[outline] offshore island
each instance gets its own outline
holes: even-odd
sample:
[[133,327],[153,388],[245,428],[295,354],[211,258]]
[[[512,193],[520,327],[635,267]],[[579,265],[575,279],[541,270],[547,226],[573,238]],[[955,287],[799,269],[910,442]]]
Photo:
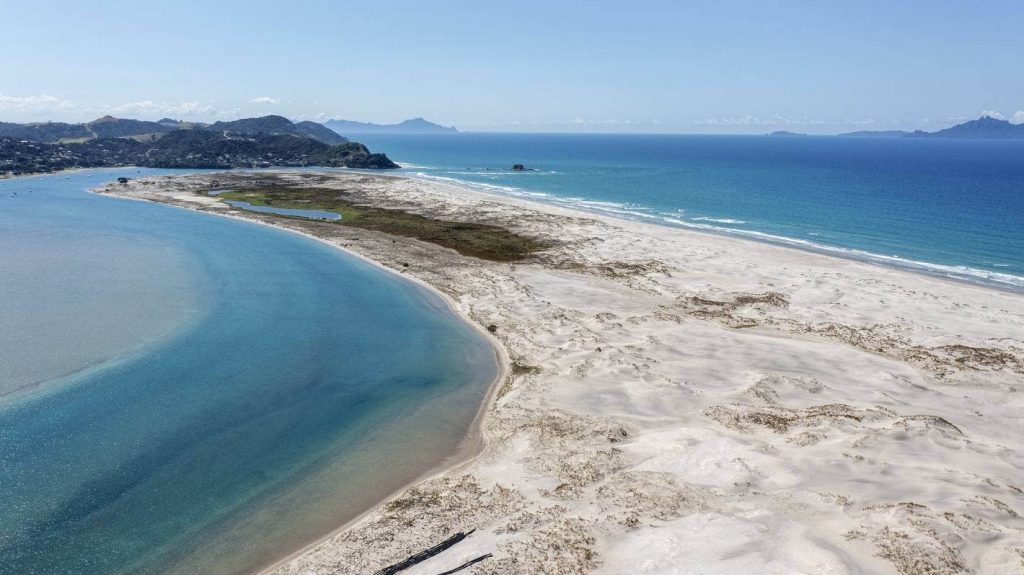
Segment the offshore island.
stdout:
[[258,171],[141,178],[99,187],[98,193],[157,202],[271,225],[320,239],[429,285],[450,298],[455,309],[499,340],[507,355],[507,374],[494,388],[478,427],[482,448],[474,457],[401,491],[324,539],[267,568],[276,575],[314,573],[662,573],[713,567],[741,572],[838,572],[959,573],[975,569],[1010,570],[1024,558],[1018,501],[1024,487],[1020,483],[1019,387],[1024,381],[1024,297],[1018,294],[750,241],[634,222],[427,181],[372,174]]

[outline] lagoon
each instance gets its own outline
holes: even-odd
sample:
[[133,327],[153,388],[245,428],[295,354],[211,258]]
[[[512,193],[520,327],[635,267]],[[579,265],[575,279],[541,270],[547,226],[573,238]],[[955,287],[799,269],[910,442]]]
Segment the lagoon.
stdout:
[[15,374],[17,383],[0,390],[0,490],[6,499],[0,514],[0,564],[13,572],[78,573],[248,573],[332,531],[415,478],[473,447],[472,424],[499,369],[492,346],[431,291],[315,240],[265,226],[153,204],[95,196],[84,190],[122,175],[141,177],[174,172],[132,169],[95,171],[0,181],[0,245],[4,245],[3,264],[17,266],[17,273],[4,274],[0,323],[5,341],[32,343],[0,348],[0,380]]
[[319,210],[315,210],[284,208],[269,206],[252,205],[248,202],[237,200],[225,200],[226,203],[232,206],[251,211],[296,217],[302,217],[311,219],[330,220],[338,220],[343,217],[339,213]]

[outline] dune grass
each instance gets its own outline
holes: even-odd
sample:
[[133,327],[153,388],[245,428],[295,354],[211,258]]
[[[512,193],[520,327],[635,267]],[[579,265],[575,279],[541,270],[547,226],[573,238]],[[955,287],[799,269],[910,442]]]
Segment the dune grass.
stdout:
[[233,190],[220,193],[217,198],[244,201],[252,205],[327,211],[341,214],[342,220],[331,220],[332,224],[377,231],[400,236],[414,238],[453,249],[461,254],[486,260],[506,262],[522,260],[547,247],[546,243],[497,226],[483,224],[456,222],[431,218],[398,210],[378,208],[360,205],[346,199],[341,191],[323,188],[295,188],[276,187]]

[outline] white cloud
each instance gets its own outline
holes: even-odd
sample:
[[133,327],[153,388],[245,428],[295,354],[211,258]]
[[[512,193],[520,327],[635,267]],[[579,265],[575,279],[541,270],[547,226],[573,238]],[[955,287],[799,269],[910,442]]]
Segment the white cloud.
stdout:
[[710,118],[695,121],[694,124],[699,125],[722,126],[765,126],[786,125],[799,124],[804,122],[794,121],[780,115],[776,115],[771,118],[762,118],[751,115],[736,117],[728,117]]
[[35,112],[45,112],[69,110],[76,107],[73,102],[48,95],[15,96],[11,96],[0,94],[0,111]]
[[192,116],[210,114],[215,111],[213,106],[200,104],[194,101],[175,103],[160,103],[149,100],[143,100],[123,104],[112,108],[110,111],[116,114],[133,114],[170,116]]
[[1024,110],[1018,110],[1013,116],[1012,121],[1013,123],[1020,124],[1024,123]]
[[982,117],[987,116],[996,119],[1004,120],[1006,118],[1002,114],[997,111],[989,110],[984,110],[980,113]]
[[279,104],[280,102],[279,100],[268,96],[261,96],[252,99],[251,102],[257,104]]
[[194,115],[211,113],[215,109],[210,105],[202,105],[197,102],[191,101],[193,102],[184,102],[166,107],[165,112],[175,115]]

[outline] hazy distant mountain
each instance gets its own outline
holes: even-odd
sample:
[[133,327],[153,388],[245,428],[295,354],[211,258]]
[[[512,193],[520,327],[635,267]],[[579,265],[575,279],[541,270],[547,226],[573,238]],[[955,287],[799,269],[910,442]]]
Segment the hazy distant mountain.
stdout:
[[397,124],[378,124],[338,119],[327,121],[323,125],[340,134],[379,133],[458,133],[454,127],[448,127],[430,122],[420,117],[416,117]]
[[854,137],[902,137],[909,136],[911,132],[900,130],[885,130],[883,131],[858,131],[839,134],[839,136]]
[[1008,121],[993,118],[989,116],[984,116],[976,120],[969,121],[935,132],[925,132],[920,130],[912,132],[908,132],[896,130],[888,131],[862,131],[840,134],[840,136],[865,137],[898,137],[931,138],[982,139],[1024,139],[1024,124],[1013,124]]
[[931,133],[915,132],[911,137],[947,138],[970,139],[1024,139],[1024,124],[1013,124],[1008,121],[993,118],[989,116],[984,116],[978,119],[962,123],[946,129]]
[[797,133],[789,131],[775,131],[768,134],[768,136],[779,137],[805,136],[808,134],[802,133]]

